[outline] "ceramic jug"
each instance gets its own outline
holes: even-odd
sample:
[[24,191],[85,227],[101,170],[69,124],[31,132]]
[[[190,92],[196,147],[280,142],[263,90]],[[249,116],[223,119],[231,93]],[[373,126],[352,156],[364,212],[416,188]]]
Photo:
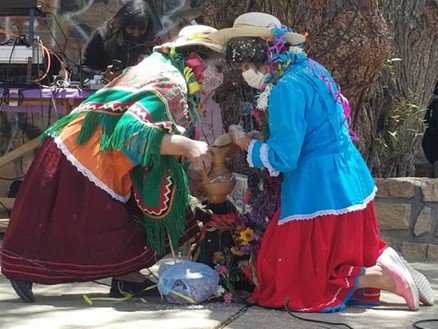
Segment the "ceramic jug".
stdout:
[[225,165],[225,160],[240,150],[231,140],[228,134],[225,134],[218,137],[213,144],[208,147],[212,155],[212,165],[210,170],[207,174],[206,170],[202,170],[202,184],[207,198],[210,203],[216,204],[225,202],[226,198],[234,189],[236,182],[235,176],[229,171]]

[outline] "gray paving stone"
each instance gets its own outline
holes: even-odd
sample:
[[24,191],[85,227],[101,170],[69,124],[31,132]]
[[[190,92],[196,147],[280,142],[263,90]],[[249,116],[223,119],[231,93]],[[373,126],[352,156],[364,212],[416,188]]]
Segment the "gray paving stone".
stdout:
[[[145,303],[134,301],[117,302],[111,301],[95,301],[91,307],[85,303],[82,296],[86,294],[96,297],[105,297],[108,291],[108,287],[89,282],[48,286],[42,285],[34,285],[34,293],[37,300],[35,304],[24,304],[18,298],[5,277],[0,274],[0,329],[77,329],[81,328],[100,329],[117,329],[121,328],[138,329],[240,329],[343,328],[348,327],[333,323],[344,323],[355,329],[386,328],[409,329],[415,321],[433,318],[438,319],[438,301],[431,307],[421,306],[418,312],[408,311],[402,298],[383,291],[381,305],[373,308],[349,307],[342,312],[331,314],[295,314],[303,318],[328,322],[324,324],[304,321],[293,317],[285,311],[271,310],[253,306],[246,310],[243,314],[239,314],[243,306],[238,304],[210,303],[199,305],[174,305],[158,299],[152,299]],[[438,298],[438,263],[414,263],[413,265],[430,279],[434,289],[436,301]],[[424,328],[438,328],[437,322]],[[110,280],[101,280],[106,284]]]

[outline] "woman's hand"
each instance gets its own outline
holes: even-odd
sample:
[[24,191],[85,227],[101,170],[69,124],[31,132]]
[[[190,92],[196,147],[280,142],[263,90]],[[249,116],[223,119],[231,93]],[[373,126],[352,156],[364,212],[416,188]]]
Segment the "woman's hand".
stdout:
[[211,169],[212,157],[207,143],[201,141],[189,140],[189,144],[186,149],[185,156],[190,162],[192,168],[199,171],[204,170],[208,173]]
[[240,147],[240,148],[244,150],[248,150],[250,142],[251,142],[252,138],[246,134],[241,126],[237,125],[230,125],[228,130],[228,134],[229,134],[233,143]]
[[103,81],[106,83],[110,82],[121,74],[122,72],[121,70],[114,72],[113,71],[113,65],[108,65],[104,73],[103,77]]
[[212,160],[208,145],[202,141],[196,141],[183,136],[166,134],[163,138],[161,145],[161,154],[166,155],[171,155],[182,156],[186,158],[190,161],[192,168],[199,171],[204,169],[209,172],[211,165]]

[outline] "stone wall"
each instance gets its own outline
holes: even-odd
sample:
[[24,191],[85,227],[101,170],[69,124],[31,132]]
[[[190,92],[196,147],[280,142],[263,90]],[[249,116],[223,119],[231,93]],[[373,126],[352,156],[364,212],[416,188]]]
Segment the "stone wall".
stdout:
[[438,179],[410,177],[406,178],[390,178],[386,179],[378,178],[375,179],[378,189],[377,195],[375,201],[377,214],[379,221],[382,238],[391,246],[398,251],[402,253],[405,258],[412,261],[438,261]]

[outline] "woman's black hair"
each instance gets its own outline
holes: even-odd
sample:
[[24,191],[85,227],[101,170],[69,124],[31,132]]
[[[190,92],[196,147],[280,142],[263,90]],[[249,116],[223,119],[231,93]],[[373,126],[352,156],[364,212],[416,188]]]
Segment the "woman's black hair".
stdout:
[[268,58],[268,42],[260,38],[256,37],[238,37],[231,39],[227,46],[226,53],[226,57],[227,61],[232,67],[236,67],[236,64],[244,62],[248,62],[253,64],[257,66],[265,63]]
[[181,46],[177,48],[177,52],[184,56],[185,57],[189,56],[191,53],[195,53],[199,56],[204,60],[214,57],[218,56],[217,52],[204,46],[196,45],[192,45],[188,46]]
[[136,27],[141,30],[146,30],[142,40],[145,42],[153,39],[162,27],[160,18],[153,2],[153,0],[129,0],[123,5],[111,19],[106,22],[106,31],[104,44],[104,48],[109,52],[113,52],[122,36],[126,27]]

